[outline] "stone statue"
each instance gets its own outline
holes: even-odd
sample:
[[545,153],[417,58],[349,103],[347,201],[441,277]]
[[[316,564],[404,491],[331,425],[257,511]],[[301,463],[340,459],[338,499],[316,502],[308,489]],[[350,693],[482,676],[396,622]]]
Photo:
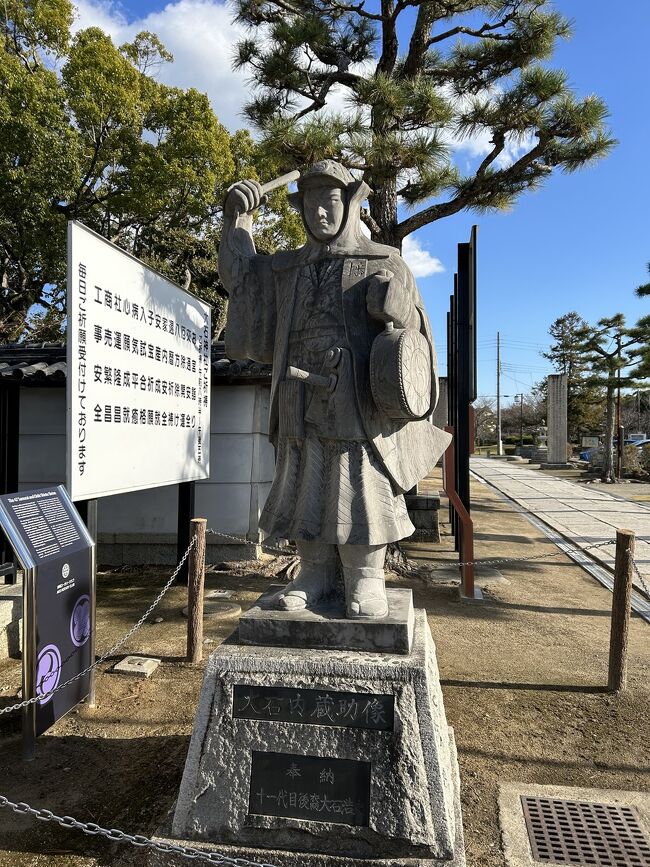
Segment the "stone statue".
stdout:
[[300,178],[292,203],[301,212],[308,240],[303,247],[269,256],[257,254],[252,239],[252,214],[263,201],[263,190],[256,181],[241,181],[230,188],[225,199],[223,232],[219,252],[219,273],[230,298],[225,336],[228,356],[273,363],[269,434],[277,452],[274,481],[259,522],[266,534],[295,541],[300,559],[297,575],[275,598],[276,607],[290,611],[313,607],[332,593],[336,580],[338,551],[343,573],[348,618],[383,618],[389,613],[384,584],[384,563],[387,544],[409,536],[414,530],[402,496],[430,471],[449,442],[449,435],[434,427],[428,419],[437,401],[436,361],[429,323],[414,278],[396,249],[370,241],[361,231],[360,208],[370,189],[334,160],[324,160],[311,166]]

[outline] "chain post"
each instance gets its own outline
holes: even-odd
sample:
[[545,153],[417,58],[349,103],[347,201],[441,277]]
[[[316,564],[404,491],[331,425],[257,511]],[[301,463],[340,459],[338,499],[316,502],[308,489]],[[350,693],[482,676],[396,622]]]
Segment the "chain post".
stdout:
[[608,682],[608,689],[615,693],[625,690],[627,685],[627,667],[629,626],[632,590],[635,534],[632,530],[621,529],[616,532],[616,550],[610,638]]

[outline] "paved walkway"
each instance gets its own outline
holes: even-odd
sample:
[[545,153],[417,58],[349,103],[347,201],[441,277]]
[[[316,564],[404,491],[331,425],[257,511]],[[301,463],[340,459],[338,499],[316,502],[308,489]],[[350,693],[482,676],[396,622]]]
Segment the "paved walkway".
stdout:
[[[473,457],[471,461],[471,471],[513,500],[524,509],[555,530],[578,548],[585,548],[596,543],[612,539],[612,545],[591,550],[589,555],[613,570],[616,528],[632,529],[636,534],[635,555],[637,566],[646,583],[650,586],[650,507],[613,496],[598,485],[581,485],[545,474],[513,462],[502,460]],[[635,585],[640,584],[635,577]]]

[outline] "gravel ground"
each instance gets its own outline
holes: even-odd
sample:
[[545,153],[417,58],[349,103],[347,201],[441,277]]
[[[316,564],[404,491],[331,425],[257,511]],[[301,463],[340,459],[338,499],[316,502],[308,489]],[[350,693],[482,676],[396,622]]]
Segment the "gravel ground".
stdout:
[[[485,485],[473,483],[477,560],[537,555],[537,560],[500,566],[505,582],[489,586],[484,603],[462,603],[448,581],[390,576],[395,586],[413,586],[417,606],[426,608],[438,653],[448,718],[458,742],[468,864],[472,867],[504,867],[497,817],[497,784],[504,780],[646,791],[650,782],[650,725],[648,715],[650,656],[649,626],[633,617],[630,634],[629,690],[617,698],[605,692],[611,595],[557,549]],[[183,768],[204,666],[184,663],[186,619],[180,614],[185,601],[185,588],[174,586],[159,608],[163,623],[147,623],[125,646],[126,653],[148,653],[164,660],[150,681],[103,673],[97,678],[97,709],[80,707],[39,739],[36,762],[22,763],[17,722],[0,717],[0,795],[133,833],[152,834],[175,799]],[[4,811],[0,811],[0,867],[80,867],[142,865],[142,852]],[[99,579],[98,650],[108,647],[135,622],[164,581],[167,573],[144,570],[102,574]],[[208,574],[207,587],[233,589],[233,600],[246,609],[273,579],[271,566],[246,565]],[[10,704],[21,675],[19,661],[0,662],[0,703]],[[413,545],[407,551],[428,565],[455,558],[447,534],[441,546]],[[207,618],[204,635],[215,645],[231,633],[237,619]],[[435,490],[440,480],[434,477],[428,485]]]

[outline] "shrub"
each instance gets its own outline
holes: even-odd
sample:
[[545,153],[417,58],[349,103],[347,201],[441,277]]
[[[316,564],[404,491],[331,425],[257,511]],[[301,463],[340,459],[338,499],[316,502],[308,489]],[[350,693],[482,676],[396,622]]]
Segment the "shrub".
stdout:
[[[636,474],[640,473],[645,469],[650,470],[650,447],[643,448],[644,458],[648,462],[645,466],[642,461],[641,451],[637,446],[631,445],[626,445],[623,451],[623,472],[626,474]],[[604,449],[600,447],[591,451],[589,463],[589,468],[591,471],[598,472],[602,470],[604,465]],[[614,453],[614,461],[616,467],[616,447]]]
[[646,471],[650,472],[650,445],[647,445],[640,449],[640,454],[639,458],[642,469]]

